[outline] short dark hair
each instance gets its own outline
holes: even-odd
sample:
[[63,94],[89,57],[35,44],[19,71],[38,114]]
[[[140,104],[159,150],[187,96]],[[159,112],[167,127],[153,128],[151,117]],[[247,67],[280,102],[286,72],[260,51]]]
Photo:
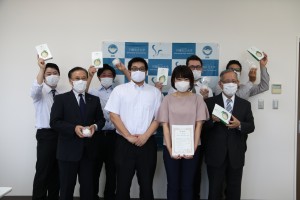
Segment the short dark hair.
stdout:
[[97,73],[97,77],[101,77],[99,76],[106,70],[110,70],[112,72],[113,76],[114,79],[116,76],[116,72],[114,68],[107,64],[103,64],[103,68],[98,69]]
[[237,60],[230,60],[227,65],[226,68],[227,69],[229,69],[229,66],[233,64],[235,64],[239,66],[240,67],[240,71],[242,71],[242,67],[241,63]]
[[189,56],[186,60],[186,66],[188,66],[189,61],[194,60],[196,60],[200,62],[202,67],[203,67],[203,63],[201,59],[201,58],[196,55],[193,55]]
[[85,72],[87,77],[88,77],[88,71],[85,69],[81,67],[77,67],[79,66],[72,68],[68,73],[68,78],[71,79],[73,72],[77,71],[81,70],[79,71],[84,71]]
[[47,68],[51,68],[57,70],[59,75],[60,75],[60,71],[59,68],[56,64],[52,63],[47,63],[45,68],[45,72]]
[[222,79],[225,74],[232,72],[236,75],[236,79],[237,77],[237,73],[236,73],[231,69],[225,69],[227,70],[223,70],[220,74],[220,81]]
[[133,58],[129,61],[128,66],[128,70],[131,70],[132,64],[138,62],[142,62],[145,66],[146,71],[148,71],[148,65],[145,59],[140,57],[136,57],[134,58]]
[[191,69],[185,65],[180,65],[176,67],[175,67],[172,73],[171,80],[171,85],[174,89],[178,89],[175,86],[175,79],[178,78],[188,78],[190,82],[190,86],[189,90],[192,90],[194,86],[194,78],[193,73]]

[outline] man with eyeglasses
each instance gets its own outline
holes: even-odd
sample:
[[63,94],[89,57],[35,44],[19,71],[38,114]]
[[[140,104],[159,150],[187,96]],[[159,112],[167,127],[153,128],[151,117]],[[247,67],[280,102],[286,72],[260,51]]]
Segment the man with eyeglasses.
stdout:
[[[250,97],[259,94],[268,90],[269,88],[269,83],[270,79],[269,75],[267,71],[267,67],[266,66],[268,62],[268,57],[266,53],[264,53],[264,58],[259,62],[260,64],[260,70],[261,74],[260,77],[261,79],[259,84],[253,84],[256,80],[256,75],[257,69],[255,68],[251,68],[249,72],[249,81],[245,84],[240,84],[237,92],[236,95],[242,98],[247,100]],[[230,69],[237,73],[238,79],[240,79],[242,68],[242,66],[240,62],[236,60],[230,60],[226,67],[226,69]],[[222,92],[220,87],[218,86],[217,85],[215,92],[216,96]]]
[[130,200],[130,189],[132,180],[135,173],[140,187],[140,199],[147,200],[154,200],[152,185],[156,166],[157,156],[157,145],[153,135],[155,132],[159,124],[154,118],[156,117],[161,101],[161,94],[159,90],[153,86],[145,83],[145,79],[148,68],[147,62],[142,58],[137,57],[131,59],[128,64],[128,69],[130,73],[131,81],[127,83],[118,86],[113,90],[104,109],[110,112],[110,118],[114,125],[118,134],[116,142],[115,159],[117,178],[117,183],[116,200]]
[[[205,134],[205,159],[207,166],[207,170],[209,182],[209,193],[208,200],[218,200],[222,199],[222,195],[224,183],[226,184],[226,192],[225,190],[226,199],[235,200],[239,200],[241,195],[241,187],[243,168],[245,161],[245,154],[247,147],[246,143],[248,135],[254,131],[255,127],[250,102],[239,97],[236,94],[239,82],[237,75],[233,70],[229,69],[222,72],[221,71],[219,85],[223,93],[205,100],[210,114],[210,119],[204,123],[203,129]],[[212,114],[213,111],[216,104],[222,107],[232,114],[232,117],[227,125],[221,122],[219,118]]]
[[80,198],[86,200],[93,200],[93,184],[94,176],[93,169],[96,156],[95,137],[92,137],[97,130],[101,130],[105,123],[99,98],[85,92],[87,83],[88,73],[84,68],[76,67],[69,71],[68,75],[69,81],[72,86],[72,90],[66,93],[55,96],[55,100],[51,110],[50,119],[50,125],[54,130],[58,132],[57,159],[58,159],[60,182],[60,200],[73,200],[74,187],[75,187],[77,179],[77,174],[80,185]]

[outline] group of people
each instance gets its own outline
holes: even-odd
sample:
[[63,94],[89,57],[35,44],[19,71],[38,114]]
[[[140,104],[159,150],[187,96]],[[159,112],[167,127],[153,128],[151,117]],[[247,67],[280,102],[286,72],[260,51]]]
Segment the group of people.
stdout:
[[[219,83],[214,96],[211,88],[203,86],[201,73],[203,64],[201,59],[195,55],[188,57],[185,65],[179,65],[173,70],[171,78],[171,88],[167,96],[161,94],[162,84],[158,82],[154,87],[144,82],[148,71],[148,63],[141,57],[132,58],[129,62],[127,68],[121,63],[115,66],[127,76],[129,82],[115,87],[114,82],[117,73],[114,68],[106,64],[98,70],[92,66],[87,70],[81,67],[75,67],[67,73],[72,90],[63,94],[57,87],[60,76],[58,65],[51,63],[47,63],[42,59],[38,59],[39,72],[32,86],[31,94],[36,112],[36,124],[37,154],[36,171],[34,179],[32,199],[51,199],[72,200],[77,179],[80,185],[80,198],[84,200],[99,200],[99,178],[103,164],[105,164],[106,180],[104,192],[104,200],[130,200],[130,191],[132,179],[135,174],[140,188],[140,199],[147,200],[153,200],[153,181],[155,173],[157,158],[157,145],[154,136],[158,127],[162,125],[164,138],[163,157],[167,178],[167,200],[200,200],[201,167],[204,156],[207,167],[207,172],[209,180],[209,200],[221,200],[224,194],[230,200],[240,199],[242,174],[245,157],[247,135],[254,131],[254,122],[250,103],[245,99],[269,89],[269,76],[266,69],[268,58],[266,54],[260,62],[261,80],[259,84],[254,84],[256,77],[256,70],[250,70],[249,75],[249,82],[245,84],[239,84],[239,74],[242,68],[241,64],[235,60],[229,62],[226,68],[220,75]],[[192,125],[194,134],[193,143],[194,151],[193,155],[172,155],[172,129],[173,125]],[[221,122],[219,118],[212,114],[215,104],[225,108],[231,108],[232,117],[228,125]],[[90,84],[95,73],[101,83],[98,88],[90,89]]]

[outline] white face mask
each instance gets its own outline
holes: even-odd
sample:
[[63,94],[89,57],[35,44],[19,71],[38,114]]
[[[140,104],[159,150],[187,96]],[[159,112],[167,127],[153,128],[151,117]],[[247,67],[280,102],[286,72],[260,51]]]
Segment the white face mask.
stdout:
[[83,93],[86,89],[87,81],[79,80],[75,81],[71,81],[73,82],[73,89],[78,93]]
[[235,95],[235,94],[237,90],[237,84],[235,83],[224,83],[223,86],[223,91],[226,95],[230,97],[234,95]]
[[145,80],[145,76],[146,76],[145,72],[137,71],[131,71],[131,78],[134,82],[138,82],[138,83],[143,81]]
[[175,81],[175,86],[177,90],[177,91],[181,92],[185,92],[188,91],[189,87],[190,89],[190,82],[186,81],[177,81],[176,83]]
[[103,87],[108,88],[113,84],[113,78],[100,78],[101,84]]
[[193,73],[194,79],[195,81],[200,79],[201,77],[201,75],[202,71],[198,70],[194,70],[192,71]]
[[56,75],[51,75],[46,77],[45,78],[45,83],[50,86],[52,87],[56,86],[60,79],[60,76]]

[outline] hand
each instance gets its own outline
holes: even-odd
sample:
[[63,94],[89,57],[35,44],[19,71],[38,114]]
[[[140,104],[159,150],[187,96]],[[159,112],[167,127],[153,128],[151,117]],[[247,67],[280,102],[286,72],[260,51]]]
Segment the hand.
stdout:
[[265,57],[261,60],[260,61],[260,67],[266,67],[266,66],[268,62],[268,58],[267,54],[263,52],[264,56]]
[[249,77],[249,81],[253,83],[256,81],[256,76],[257,68],[251,68],[248,75]]
[[89,128],[91,132],[91,136],[89,137],[92,137],[95,132],[96,128],[94,124],[90,126],[89,127]]
[[156,82],[155,85],[155,87],[159,89],[161,92],[162,90],[162,88],[163,86],[161,82]]
[[212,115],[212,118],[213,122],[220,122],[220,119],[214,115]]
[[123,71],[127,70],[127,69],[124,64],[120,62],[120,63],[116,65],[117,69],[123,72]]
[[128,136],[124,139],[128,139],[126,140],[132,144],[135,144],[137,140],[137,138],[138,137],[131,135]]
[[45,70],[46,66],[46,64],[44,60],[45,59],[39,58],[38,59],[38,67],[39,65],[40,69]]
[[180,155],[173,155],[170,153],[172,159],[178,160],[182,158]]
[[140,147],[144,145],[147,141],[149,138],[147,135],[143,134],[139,135],[136,135],[137,139],[135,143],[135,145]]
[[84,138],[84,136],[82,132],[82,129],[85,127],[78,125],[75,127],[75,132],[78,137],[80,138]]
[[182,157],[185,159],[192,159],[193,157],[193,155],[183,155]]
[[239,120],[232,115],[232,120],[228,122],[230,123],[227,125],[225,125],[229,128],[233,128],[231,129],[238,128],[239,127],[241,123],[240,122]]
[[90,66],[88,70],[89,76],[93,77],[94,75],[97,71],[97,70],[94,66]]
[[209,95],[209,90],[206,88],[201,88],[200,91],[201,96],[202,94],[203,99],[207,99]]

